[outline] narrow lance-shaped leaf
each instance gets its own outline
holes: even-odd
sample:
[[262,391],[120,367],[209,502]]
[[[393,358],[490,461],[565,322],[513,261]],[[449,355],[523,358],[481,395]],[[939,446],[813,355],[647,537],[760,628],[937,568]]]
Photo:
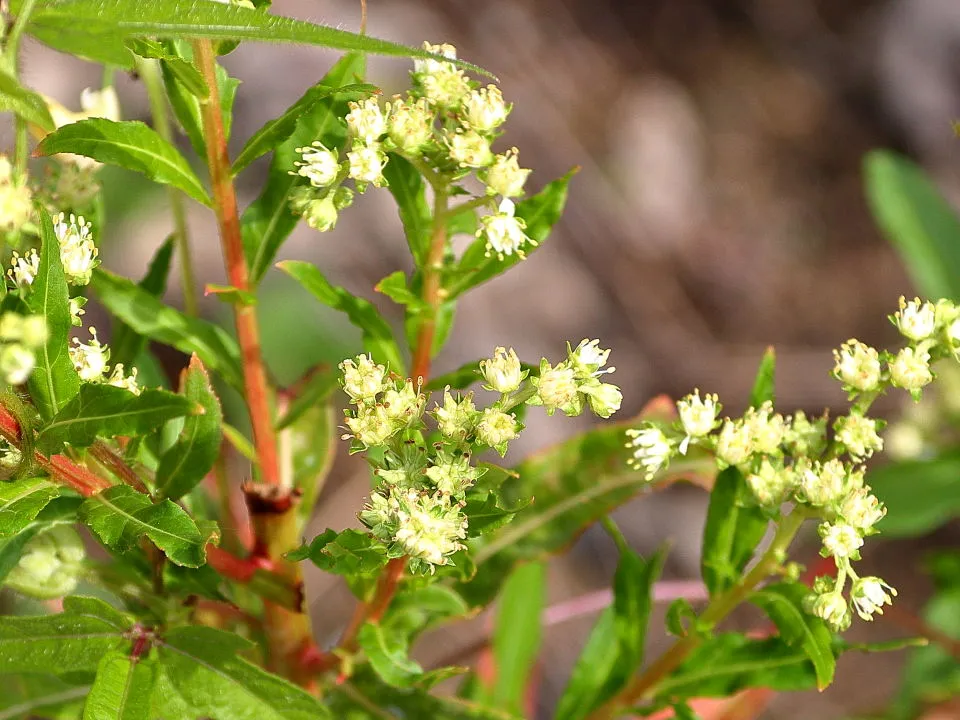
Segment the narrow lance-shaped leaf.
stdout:
[[221,328],[198,318],[189,317],[175,309],[164,304],[150,293],[138,287],[129,280],[99,269],[94,274],[92,285],[102,302],[112,314],[146,337],[171,346],[187,354],[196,353],[207,368],[219,373],[233,388],[243,388],[240,352],[235,340]]
[[391,370],[403,374],[405,365],[402,360],[391,330],[376,308],[368,301],[353,295],[343,288],[331,285],[318,268],[310,263],[301,261],[284,261],[277,266],[296,280],[309,292],[323,304],[345,313],[350,321],[362,331],[364,348],[371,353],[375,361],[388,363]]
[[35,152],[40,155],[49,155],[65,152],[89,157],[106,164],[112,164],[141,173],[156,182],[178,188],[197,201],[210,206],[209,196],[186,161],[178,151],[151,128],[139,121],[127,121],[117,122],[101,118],[92,118],[67,125],[46,136]]
[[78,604],[74,598],[66,598],[63,613],[36,617],[0,617],[0,673],[31,672],[49,674],[60,674],[95,670],[102,656],[127,642],[124,635],[128,627],[116,623],[114,612],[98,612],[100,605],[108,606],[102,601],[86,598]]
[[379,624],[368,623],[363,626],[358,634],[358,643],[377,674],[389,685],[400,688],[409,686],[422,679],[424,672],[422,667],[408,656],[408,645],[406,639],[395,633],[390,632]]
[[[150,263],[147,272],[137,285],[143,291],[159,299],[165,292],[171,267],[175,244],[175,235],[170,235],[158,249]],[[121,363],[128,367],[134,363],[147,346],[147,339],[124,322],[119,320],[114,324],[110,345],[110,357],[113,364]]]
[[[561,215],[566,203],[568,184],[579,168],[575,168],[564,176],[548,184],[537,194],[516,204],[515,215],[526,222],[526,235],[538,243],[537,247],[526,247],[524,252],[528,255],[543,244]],[[492,254],[488,257],[486,243],[483,238],[478,238],[467,249],[459,263],[449,287],[449,295],[451,299],[499,275],[520,262],[520,257],[515,254],[505,256],[502,260]]]
[[421,174],[404,158],[392,153],[384,170],[384,176],[388,182],[387,186],[397,205],[405,236],[415,264],[419,267],[423,265],[430,247],[432,227],[432,214],[426,199],[426,188]]
[[660,573],[664,558],[662,551],[646,562],[625,545],[620,548],[620,559],[614,579],[614,603],[601,614],[573,671],[565,691],[558,704],[555,720],[581,720],[626,685],[643,660],[645,637],[652,607],[652,588]]
[[195,523],[185,511],[168,499],[154,505],[148,497],[125,485],[118,485],[107,489],[85,500],[80,510],[81,520],[87,524],[105,545],[120,552],[126,551],[145,535],[176,564],[191,567],[199,567],[205,563],[205,547],[212,539],[209,534],[202,533]]
[[0,112],[11,112],[46,131],[55,130],[55,125],[51,117],[45,101],[36,93],[20,85],[18,81],[6,72],[0,70]]
[[244,658],[242,653],[250,648],[250,643],[233,634],[207,627],[178,627],[166,633],[157,650],[160,675],[154,698],[156,715],[162,717],[214,717],[226,720],[322,720],[331,716],[315,697],[279,677],[266,672]]
[[147,658],[132,658],[126,654],[116,650],[105,654],[98,666],[96,677],[84,707],[83,720],[151,720],[151,698],[156,679],[154,663]]
[[212,468],[219,454],[222,437],[222,412],[219,400],[214,392],[208,375],[198,357],[194,355],[181,377],[181,392],[184,398],[194,405],[203,409],[203,413],[194,413],[187,418],[178,439],[162,456],[156,472],[156,485],[160,496],[176,500],[192,490]]
[[6,482],[0,482],[0,537],[17,534],[24,530],[48,504],[52,500],[59,495],[59,489],[47,480],[42,478],[27,478]]
[[65,443],[75,447],[86,447],[92,444],[97,437],[109,438],[117,436],[139,436],[152,431],[171,419],[202,412],[201,408],[188,398],[162,390],[147,389],[136,395],[126,389],[104,384],[83,384],[76,397],[67,404],[44,428],[37,441],[38,447],[49,454],[57,453]]
[[[330,149],[343,147],[346,139],[346,130],[341,120],[348,110],[347,101],[350,95],[337,92],[319,100],[304,109],[297,120],[295,128],[288,138],[275,147],[265,186],[259,197],[244,211],[241,222],[245,255],[249,264],[251,281],[257,284],[271,265],[279,249],[300,220],[290,209],[289,202],[292,191],[303,179],[290,174],[299,155],[295,149],[318,141]],[[348,85],[363,76],[365,69],[365,55],[350,53],[341,58],[315,87],[338,89]]]
[[69,305],[69,294],[60,254],[59,242],[54,232],[52,221],[45,209],[38,210],[41,240],[40,261],[38,272],[30,288],[26,301],[31,313],[45,317],[48,333],[47,341],[36,353],[36,366],[31,374],[29,385],[31,396],[42,418],[49,419],[78,392],[80,380],[69,354],[68,341],[72,323]]

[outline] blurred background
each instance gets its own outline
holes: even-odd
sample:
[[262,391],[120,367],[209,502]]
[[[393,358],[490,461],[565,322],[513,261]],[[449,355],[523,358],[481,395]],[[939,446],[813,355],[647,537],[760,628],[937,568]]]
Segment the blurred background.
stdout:
[[[564,342],[597,337],[612,350],[627,418],[660,393],[678,397],[695,387],[719,394],[731,416],[742,411],[764,346],[777,346],[779,410],[843,408],[840,386],[829,377],[832,349],[852,336],[879,347],[896,344],[895,332],[886,319],[900,295],[915,293],[900,260],[876,228],[863,195],[861,163],[866,150],[895,148],[923,164],[947,198],[960,198],[953,121],[960,117],[960,2],[953,0],[387,0],[369,0],[369,34],[405,43],[451,42],[463,57],[498,75],[505,98],[515,103],[500,150],[516,145],[533,190],[578,165],[565,215],[546,245],[515,270],[479,289],[463,302],[448,351],[436,362],[437,373],[490,354],[495,345],[513,346],[526,361],[563,355]],[[280,256],[315,260],[332,280],[394,312],[372,290],[379,278],[410,263],[389,193],[368,193],[342,219],[334,232],[320,235],[301,225]],[[317,362],[337,360],[360,347],[356,332],[312,301],[290,280],[274,271],[265,283],[262,309],[268,357],[276,377],[288,384]],[[307,48],[246,45],[223,60],[241,81],[233,133],[235,148],[324,74],[336,56]],[[615,517],[642,553],[669,541],[668,579],[695,579],[706,495],[698,488],[680,487],[636,500]],[[171,228],[165,194],[137,178],[106,172],[110,230],[101,250],[106,268],[138,277]],[[839,718],[880,708],[894,695],[905,653],[843,656],[838,684],[825,693],[775,698],[764,718]],[[929,547],[958,545],[956,523],[920,540],[870,543],[864,564],[900,589],[902,606],[916,612],[929,590],[917,560]],[[602,534],[588,531],[570,554],[554,563],[553,603],[605,586],[616,557]],[[99,70],[33,45],[28,49],[25,82],[75,108],[80,88],[99,85]],[[369,485],[365,467],[341,452],[313,529],[350,527]],[[541,675],[543,708],[553,703],[594,619],[588,615],[549,628]],[[308,567],[309,596],[320,642],[333,641],[352,608],[352,598],[340,582]],[[355,1],[274,0],[276,12],[355,30],[360,12]],[[225,281],[214,224],[203,208],[191,207],[192,245],[202,282]],[[514,460],[580,430],[574,421],[531,413],[523,441],[511,452]],[[389,95],[406,87],[408,61],[371,59],[369,78]],[[144,89],[134,78],[116,80],[126,118],[148,118]],[[910,633],[882,618],[871,625],[855,624],[854,638],[876,640]],[[242,203],[258,193],[266,166],[263,159],[239,178]],[[208,296],[203,314],[230,323],[226,306]],[[485,629],[482,618],[457,641],[469,647]],[[887,400],[878,411],[892,419],[901,411],[900,399]],[[428,663],[451,649],[425,647],[420,655]],[[813,562],[817,543],[807,542],[797,558]],[[178,287],[172,282],[167,301],[179,305]],[[655,635],[651,653],[667,641]],[[171,371],[184,361],[171,355]]]

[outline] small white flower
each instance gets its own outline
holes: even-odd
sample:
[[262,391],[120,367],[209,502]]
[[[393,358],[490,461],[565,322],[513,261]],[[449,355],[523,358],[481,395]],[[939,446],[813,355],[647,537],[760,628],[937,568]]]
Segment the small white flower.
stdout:
[[717,440],[716,451],[716,457],[728,466],[740,466],[748,460],[755,450],[751,428],[741,421],[733,421],[729,419],[725,419]]
[[886,515],[886,509],[876,496],[870,494],[868,487],[861,487],[854,490],[844,499],[839,508],[839,513],[846,523],[869,535],[874,526]]
[[553,415],[555,411],[559,409],[565,412],[576,409],[571,407],[578,395],[578,383],[573,369],[562,363],[553,368],[544,360],[541,364],[540,376],[534,380],[539,400],[549,415]]
[[480,369],[486,382],[485,389],[502,393],[511,393],[519,387],[523,379],[523,373],[519,359],[516,353],[512,348],[508,350],[502,347],[497,347],[494,352],[493,358],[480,361]]
[[407,154],[414,154],[421,150],[431,139],[433,132],[433,125],[434,113],[424,98],[411,102],[405,102],[399,99],[388,105],[387,134],[396,147]]
[[376,364],[369,355],[360,355],[353,359],[346,359],[339,364],[342,375],[342,387],[353,403],[372,403],[377,395],[385,389],[385,381],[387,373],[385,366]]
[[350,111],[346,116],[346,123],[352,137],[357,138],[365,144],[375,144],[387,131],[387,122],[376,98],[367,98],[359,102],[349,102]]
[[500,260],[509,255],[517,254],[521,259],[525,257],[523,247],[527,244],[536,245],[536,243],[524,233],[526,223],[520,218],[515,217],[515,204],[510,200],[506,198],[500,203],[498,213],[481,217],[481,227],[476,236],[485,238],[487,245],[488,254],[495,253]]
[[297,202],[292,198],[291,207],[302,217],[309,227],[319,232],[328,232],[334,229],[340,216],[332,194],[328,194],[321,197],[306,198],[303,202]]
[[505,413],[496,408],[491,407],[484,410],[476,427],[477,438],[480,442],[497,450],[502,457],[506,452],[508,442],[519,436],[520,426],[514,415]]
[[59,243],[62,263],[67,280],[71,285],[82,286],[89,283],[94,268],[99,265],[98,250],[93,240],[91,226],[82,216],[78,217],[71,214],[68,222],[61,211],[54,220],[54,231]]
[[390,419],[400,424],[408,426],[421,417],[425,406],[426,399],[424,395],[420,393],[411,380],[406,380],[403,386],[399,391],[391,388],[384,393],[382,403]]
[[397,424],[389,415],[382,404],[372,405],[359,404],[355,416],[346,418],[345,422],[351,433],[342,437],[347,440],[352,436],[368,448],[381,446],[400,428]]
[[794,475],[789,469],[774,466],[770,461],[764,458],[757,472],[748,474],[746,478],[747,485],[751,490],[758,504],[765,507],[778,507],[785,501],[795,482]]
[[[456,69],[453,64],[428,58],[424,59],[414,59],[414,73],[433,74],[441,72],[450,72]],[[424,41],[422,47],[425,51],[451,59],[457,59],[457,52],[455,46],[448,44],[440,44],[434,45]]]
[[19,385],[25,383],[35,366],[35,358],[33,352],[23,345],[16,343],[3,346],[0,350],[0,376],[7,385]]
[[122,388],[127,390],[135,395],[140,395],[141,389],[136,379],[138,372],[136,367],[132,368],[130,375],[125,374],[123,363],[117,363],[113,368],[105,382],[112,386]]
[[460,510],[459,505],[452,502],[449,496],[438,493],[433,495],[421,495],[410,489],[403,498],[399,500],[399,508],[396,514],[398,527],[393,540],[402,546],[407,554],[434,566],[448,564],[450,555],[465,547],[461,541],[466,537],[467,520]]
[[628,465],[633,468],[644,471],[646,479],[650,480],[659,471],[667,467],[674,452],[674,446],[661,429],[655,426],[650,426],[638,429],[628,429],[625,434],[632,439],[626,446],[633,449],[633,457],[628,460]]
[[847,602],[840,592],[830,592],[817,596],[812,603],[811,610],[812,614],[822,619],[836,632],[841,632],[849,628],[852,616]]
[[456,131],[446,133],[445,139],[450,159],[461,167],[466,168],[478,168],[490,165],[493,161],[494,157],[490,147],[490,140],[473,130],[464,130],[459,127]]
[[855,459],[863,459],[871,457],[875,451],[883,450],[883,441],[878,432],[877,421],[856,413],[850,415],[838,418],[834,424],[836,438],[846,447],[848,453]]
[[501,195],[505,197],[516,197],[522,195],[524,184],[532,170],[519,168],[517,148],[512,148],[505,153],[496,155],[491,165],[482,173],[481,178],[487,186],[487,195]]
[[16,285],[22,289],[30,286],[36,277],[39,270],[40,259],[39,255],[35,249],[30,249],[22,256],[15,251],[12,253],[11,264],[11,268],[7,271],[7,275],[14,281]]
[[894,323],[902,335],[913,341],[920,341],[930,337],[936,330],[936,316],[935,307],[930,302],[924,303],[918,297],[908,303],[902,295],[899,300],[900,309],[894,316]]
[[799,487],[804,499],[812,505],[819,506],[827,505],[836,502],[842,498],[844,493],[848,488],[848,470],[839,459],[831,459],[824,463],[806,464],[799,465],[796,470]]
[[930,354],[926,351],[911,347],[903,347],[889,364],[890,377],[893,385],[915,393],[931,382],[933,377],[930,367]]
[[91,342],[84,344],[77,338],[73,339],[74,345],[69,348],[69,353],[75,368],[81,380],[89,382],[100,382],[107,369],[107,364],[109,357],[109,349],[98,341],[95,328],[90,327],[89,331],[91,336]]
[[463,71],[456,69],[451,63],[444,68],[442,67],[430,74],[420,76],[420,85],[424,97],[431,103],[441,108],[448,109],[455,109],[471,89],[469,81]]
[[614,372],[615,368],[611,367],[601,371],[608,360],[611,350],[599,348],[599,340],[583,339],[575,349],[571,349],[568,343],[568,363],[574,370],[579,380]]
[[462,497],[466,490],[474,484],[484,471],[470,465],[469,456],[463,455],[454,455],[447,453],[440,453],[439,457],[430,467],[426,468],[425,474],[440,492],[456,497]]
[[440,433],[446,437],[453,438],[463,438],[474,431],[479,414],[470,394],[463,397],[454,398],[448,386],[444,392],[444,403],[442,407],[437,405],[433,411]]
[[339,156],[336,151],[327,149],[321,142],[315,142],[308,146],[294,149],[302,156],[302,161],[295,161],[294,165],[297,169],[295,173],[308,179],[313,186],[319,188],[326,188],[333,184],[339,175],[340,167]]
[[882,605],[892,605],[892,598],[897,595],[897,591],[891,586],[878,577],[869,576],[861,578],[855,581],[851,590],[851,598],[856,609],[861,618],[868,621],[872,620],[874,614],[883,614]]
[[767,401],[758,408],[749,408],[744,417],[744,423],[749,429],[755,451],[766,454],[774,454],[778,452],[786,432],[786,423],[782,415],[773,412],[772,402]]
[[698,389],[678,402],[677,407],[681,423],[687,436],[691,438],[698,438],[708,434],[715,428],[717,415],[721,408],[716,394],[707,394],[701,399]]
[[506,119],[511,109],[504,101],[501,90],[492,84],[487,87],[472,91],[463,100],[462,108],[464,124],[481,133],[488,133],[498,128]]
[[824,523],[819,526],[819,533],[821,537],[823,546],[823,553],[825,557],[831,556],[838,559],[857,558],[859,549],[863,544],[863,538],[854,526],[841,522],[835,523]]
[[820,455],[827,445],[826,427],[827,422],[825,417],[815,418],[811,422],[803,411],[797,411],[791,420],[784,436],[783,444],[794,457],[811,457]]
[[347,155],[349,162],[349,171],[350,177],[359,183],[369,183],[380,188],[385,182],[383,171],[387,161],[386,154],[377,146],[355,146]]
[[606,383],[602,383],[595,378],[590,378],[580,384],[579,391],[587,397],[592,412],[599,417],[608,418],[620,409],[622,402],[622,394],[618,386]]
[[852,338],[842,345],[840,349],[833,351],[835,360],[834,376],[847,386],[860,391],[870,391],[877,388],[881,377],[881,364],[877,350]]

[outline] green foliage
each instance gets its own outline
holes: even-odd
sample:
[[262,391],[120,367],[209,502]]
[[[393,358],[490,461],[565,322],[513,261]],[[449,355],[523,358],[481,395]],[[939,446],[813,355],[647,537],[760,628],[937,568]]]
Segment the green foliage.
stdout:
[[[426,199],[426,183],[420,174],[409,162],[399,155],[392,154],[384,170],[384,175],[388,183],[388,187],[396,203],[411,256],[418,267],[423,265],[429,250],[432,231],[432,214]],[[413,295],[405,302],[391,294],[386,290],[380,290],[398,302],[406,304],[415,298],[419,301],[419,296]]]
[[0,538],[20,533],[35,520],[37,516],[60,492],[56,486],[42,478],[28,478],[0,483]]
[[25,88],[14,78],[4,71],[0,71],[0,112],[11,112],[46,131],[52,131],[55,126],[45,102],[39,95]]
[[309,543],[288,554],[288,559],[298,561],[308,559],[323,570],[355,578],[360,577],[374,578],[387,562],[386,546],[367,533],[350,529],[338,532],[328,528]]
[[902,461],[895,462],[872,470],[869,476],[869,482],[873,491],[887,506],[887,514],[878,526],[888,536],[917,536],[929,532],[960,515],[960,453],[951,451],[930,459]]
[[85,703],[83,715],[83,720],[149,720],[151,716],[151,700],[156,678],[154,665],[152,661],[139,658],[135,659],[121,652],[111,651],[104,655],[98,667],[96,678]]
[[176,149],[145,124],[135,121],[116,122],[101,118],[93,118],[69,124],[46,136],[37,149],[38,154],[51,155],[63,152],[86,156],[103,163],[113,164],[145,175],[153,181],[175,187],[202,204],[210,205],[211,201],[202,185],[185,160]]

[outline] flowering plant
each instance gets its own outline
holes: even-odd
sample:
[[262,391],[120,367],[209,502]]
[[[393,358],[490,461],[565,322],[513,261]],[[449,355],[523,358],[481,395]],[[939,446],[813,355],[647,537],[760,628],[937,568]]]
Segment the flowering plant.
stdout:
[[[610,422],[511,468],[500,465],[532,405],[551,415],[612,417],[623,400],[600,340],[585,339],[531,365],[509,347],[446,374],[434,372],[463,294],[505,272],[543,245],[563,208],[572,173],[534,189],[517,149],[499,139],[512,108],[485,72],[459,59],[450,44],[411,48],[273,14],[265,1],[20,0],[4,37],[0,97],[15,117],[15,148],[0,160],[0,224],[8,268],[0,312],[0,469],[0,582],[20,595],[58,601],[47,614],[0,617],[0,672],[16,690],[0,700],[2,717],[165,718],[518,718],[530,712],[525,691],[536,654],[545,587],[544,558],[565,548],[589,523],[603,522],[620,551],[612,605],[602,613],[556,707],[556,718],[610,718],[630,712],[693,717],[689,702],[758,686],[788,690],[829,686],[854,613],[869,621],[897,596],[884,579],[858,575],[854,565],[885,510],[870,490],[862,463],[883,449],[882,423],[867,414],[875,398],[896,387],[918,398],[938,361],[951,362],[960,346],[960,306],[903,300],[893,318],[907,345],[893,354],[851,340],[836,351],[835,376],[850,396],[851,411],[836,419],[779,414],[773,404],[773,355],[764,358],[747,413],[724,419],[717,396],[698,392],[628,423]],[[397,207],[414,270],[387,275],[375,289],[403,308],[404,330],[397,334],[369,300],[334,285],[311,262],[285,261],[276,264],[321,303],[343,313],[362,332],[364,352],[280,389],[263,361],[256,304],[259,284],[299,220],[326,234],[363,192],[390,193]],[[681,599],[667,613],[675,644],[642,672],[644,640],[664,553],[641,559],[606,516],[636,492],[691,477],[712,488],[703,545],[703,578],[710,601],[700,613]],[[289,109],[251,136],[231,164],[226,145],[237,83],[216,61],[242,40],[309,43],[347,53]],[[138,172],[168,188],[174,230],[138,283],[102,268],[97,247],[104,221],[99,175],[103,163]],[[108,67],[104,88],[85,91],[77,114],[20,83],[18,52],[23,35]],[[499,597],[493,673],[444,663],[426,669],[409,655],[422,632],[478,612]],[[333,458],[337,433],[370,466],[372,487],[354,527],[303,538]],[[229,285],[206,287],[231,305],[237,338],[199,317],[184,203],[206,205],[216,216]],[[357,599],[356,611],[335,643],[318,643],[311,630],[300,570],[304,561],[343,578]],[[414,58],[409,91],[386,100],[363,78],[367,53]],[[109,79],[115,67],[137,72],[151,100],[152,126],[125,120]],[[828,569],[805,584],[787,552],[807,519],[816,521]],[[764,639],[716,629],[744,601],[760,607],[777,629]],[[233,179],[269,152],[273,158],[260,196],[240,213]],[[166,379],[147,341],[169,345],[188,356],[175,388]],[[243,395],[253,442],[228,423],[219,398],[223,391]],[[84,307],[88,291],[114,316],[109,336],[88,323]],[[161,300],[174,256],[180,261],[183,311]],[[206,167],[206,183],[173,143],[179,128]],[[86,527],[103,552],[87,557],[78,527]],[[433,687],[456,676],[461,680],[456,695]],[[233,478],[227,462],[245,458],[247,472]],[[334,406],[345,406],[341,429],[328,419]]]

